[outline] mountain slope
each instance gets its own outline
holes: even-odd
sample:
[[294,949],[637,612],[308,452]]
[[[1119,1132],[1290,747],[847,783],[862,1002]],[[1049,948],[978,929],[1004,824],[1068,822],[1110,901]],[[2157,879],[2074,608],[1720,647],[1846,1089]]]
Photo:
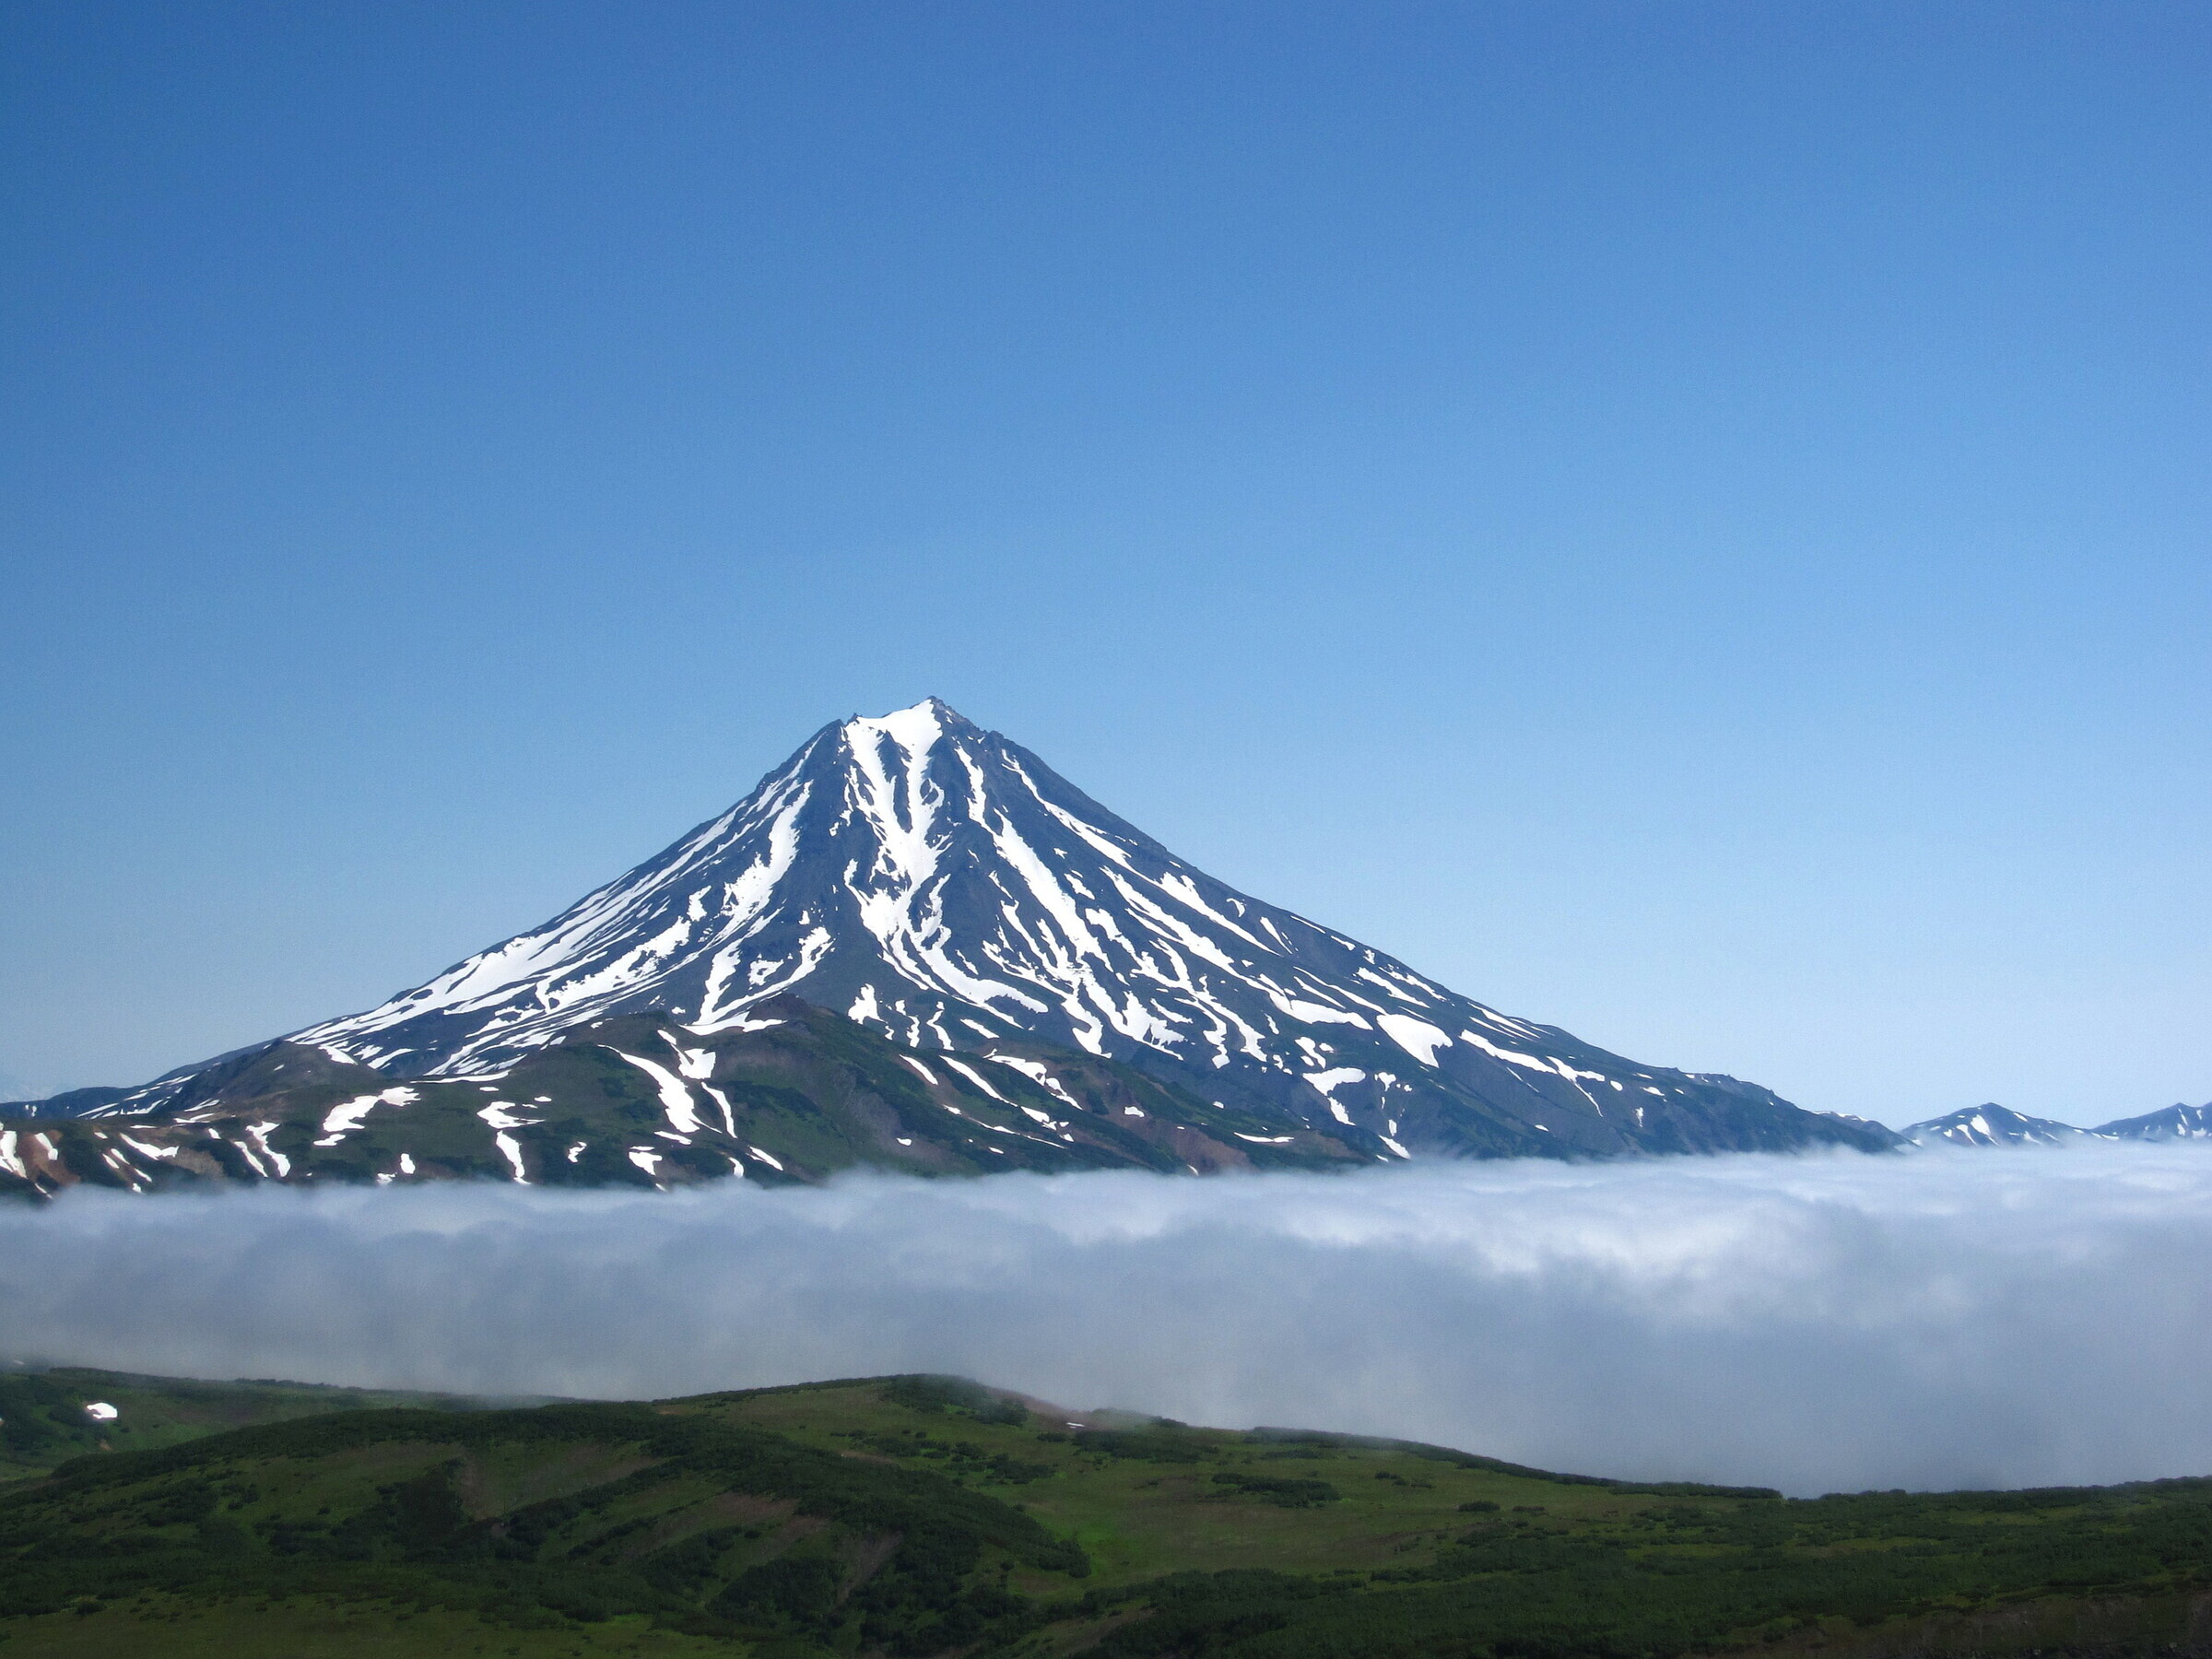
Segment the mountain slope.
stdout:
[[[1512,1018],[1446,989],[1367,946],[1233,889],[1183,862],[1013,744],[931,700],[888,715],[826,726],[743,801],[548,923],[468,959],[373,1009],[296,1032],[291,1046],[399,1085],[491,1080],[595,1021],[653,1014],[702,1039],[740,1030],[769,999],[791,994],[910,1048],[982,1056],[1033,1072],[1037,1046],[1131,1066],[1220,1111],[1253,1114],[1281,1133],[1320,1132],[1364,1158],[1611,1154],[1895,1144],[1877,1125],[1803,1112],[1756,1085],[1627,1061],[1558,1029]],[[204,1083],[206,1066],[178,1074],[94,1108],[93,1116],[174,1115]]]
[[2090,1133],[2105,1138],[2158,1142],[2212,1138],[2212,1103],[2196,1106],[2176,1104],[2154,1112],[2106,1124]]
[[29,1121],[37,1119],[64,1119],[84,1115],[124,1100],[133,1092],[123,1088],[95,1087],[70,1090],[47,1098],[0,1102],[0,1121]]
[[668,1187],[737,1176],[768,1184],[817,1182],[856,1165],[920,1175],[1135,1168],[1168,1173],[1340,1167],[1371,1155],[1342,1138],[1270,1123],[1250,1112],[1213,1105],[1111,1060],[1032,1043],[1008,1044],[1000,1059],[924,1054],[787,994],[753,1006],[747,1019],[704,1036],[658,1015],[623,1015],[582,1025],[514,1063],[493,1081],[424,1077],[404,1084],[312,1045],[280,1041],[199,1069],[157,1112],[0,1125],[0,1190],[46,1196],[76,1183],[152,1192],[217,1181],[376,1183],[478,1177],[542,1185]]

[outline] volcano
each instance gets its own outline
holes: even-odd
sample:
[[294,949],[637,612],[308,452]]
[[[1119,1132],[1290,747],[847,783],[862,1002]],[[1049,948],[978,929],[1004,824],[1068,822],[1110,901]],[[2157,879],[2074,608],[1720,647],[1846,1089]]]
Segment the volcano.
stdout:
[[[1124,1068],[1182,1102],[1199,1127],[1219,1112],[1270,1131],[1245,1143],[1325,1141],[1358,1159],[1791,1149],[1827,1144],[1877,1149],[1895,1143],[1878,1125],[1801,1110],[1756,1084],[1628,1060],[1554,1027],[1505,1014],[1445,987],[1383,952],[1216,880],[1085,794],[1029,751],[932,699],[888,714],[827,724],[738,803],[541,926],[499,944],[367,1011],[326,1021],[279,1041],[297,1076],[328,1069],[323,1086],[408,1096],[428,1083],[491,1087],[520,1065],[614,1021],[658,1020],[672,1048],[735,1039],[772,1022],[763,1010],[801,1005],[962,1075],[1019,1073],[1045,1090],[1043,1112],[1082,1110],[1054,1067]],[[266,1044],[92,1104],[88,1117],[159,1116],[234,1099],[241,1066],[272,1082]]]

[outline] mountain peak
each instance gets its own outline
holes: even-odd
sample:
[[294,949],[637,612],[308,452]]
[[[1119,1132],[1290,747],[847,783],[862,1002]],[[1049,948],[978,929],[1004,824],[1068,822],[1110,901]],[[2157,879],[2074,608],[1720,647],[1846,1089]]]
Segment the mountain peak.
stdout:
[[874,717],[852,716],[841,727],[849,743],[879,742],[887,736],[911,756],[926,753],[947,735],[981,735],[980,729],[934,694],[912,705]]
[[2021,1113],[1993,1101],[1979,1106],[1963,1108],[1941,1117],[1909,1125],[1901,1133],[1907,1140],[1924,1147],[1943,1143],[1960,1146],[1985,1147],[2071,1145],[2088,1138],[2088,1133],[2074,1125]]

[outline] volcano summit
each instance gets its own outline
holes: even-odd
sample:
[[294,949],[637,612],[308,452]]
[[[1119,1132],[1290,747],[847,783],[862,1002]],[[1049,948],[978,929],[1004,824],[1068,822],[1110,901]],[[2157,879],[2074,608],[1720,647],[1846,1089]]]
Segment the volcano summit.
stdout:
[[[1033,755],[933,699],[888,714],[826,725],[741,802],[561,914],[377,1006],[93,1103],[82,1119],[295,1119],[298,1090],[344,1091],[341,1147],[373,1118],[394,1129],[420,1115],[429,1089],[517,1095],[516,1075],[559,1053],[608,1053],[657,1096],[661,1142],[720,1129],[731,1169],[776,1150],[747,1138],[729,1088],[750,1037],[839,1046],[847,1077],[843,1151],[794,1152],[809,1173],[852,1162],[921,1163],[906,1110],[885,1099],[879,1069],[934,1091],[928,1110],[971,1124],[1001,1116],[1020,1138],[1075,1148],[1087,1119],[1105,1117],[1190,1169],[1239,1161],[1404,1159],[1418,1156],[1585,1156],[1892,1144],[1877,1126],[1802,1111],[1754,1084],[1635,1063],[1451,992],[1382,952],[1214,880],[1083,794]],[[478,1117],[507,1136],[489,1170],[536,1180],[517,1132],[547,1124],[571,1103],[550,1092]],[[626,1162],[657,1179],[675,1151],[646,1145]],[[1031,1164],[1039,1155],[991,1141],[989,1156]]]

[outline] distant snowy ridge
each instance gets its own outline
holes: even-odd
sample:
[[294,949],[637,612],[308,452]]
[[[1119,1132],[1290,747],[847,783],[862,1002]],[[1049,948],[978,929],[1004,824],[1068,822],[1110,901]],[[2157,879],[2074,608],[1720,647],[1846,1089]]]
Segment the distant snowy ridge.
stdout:
[[2026,1146],[2055,1146],[2089,1137],[2088,1132],[2070,1125],[2014,1112],[1994,1102],[1966,1109],[1909,1126],[1901,1134],[1915,1145],[1944,1144],[1976,1147]]
[[2194,1106],[2178,1103],[2159,1111],[2107,1124],[2090,1133],[2100,1137],[2158,1142],[2212,1138],[2212,1103]]
[[[544,925],[478,954],[371,1010],[307,1028],[290,1041],[394,1080],[490,1078],[589,1022],[653,1012],[702,1035],[742,1030],[753,1007],[790,994],[908,1047],[1023,1061],[1026,1048],[1044,1044],[1125,1063],[1208,1102],[1333,1136],[1362,1157],[1559,1155],[1895,1145],[1895,1136],[1870,1123],[1801,1111],[1755,1084],[1636,1063],[1452,992],[1372,947],[1231,888],[1184,862],[1062,779],[1035,756],[931,700],[887,715],[826,725],[742,801]],[[94,1109],[108,1115],[157,1110],[190,1085],[190,1070]]]
[[2029,1116],[1990,1102],[1910,1125],[1900,1133],[1911,1143],[1924,1146],[1944,1144],[1972,1147],[2069,1146],[2095,1140],[2155,1142],[2212,1138],[2212,1104],[2194,1106],[2177,1104],[2145,1115],[2111,1122],[2093,1129],[2084,1129],[2052,1120]]

